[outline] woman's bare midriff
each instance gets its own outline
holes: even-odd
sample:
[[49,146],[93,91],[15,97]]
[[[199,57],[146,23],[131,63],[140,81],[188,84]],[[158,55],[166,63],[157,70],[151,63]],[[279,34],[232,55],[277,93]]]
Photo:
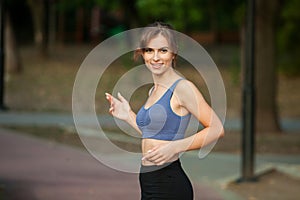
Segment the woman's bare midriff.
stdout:
[[[170,141],[163,140],[151,139],[143,139],[142,142],[142,150],[143,156],[150,150],[156,146],[162,145],[170,143]],[[152,162],[147,160],[143,160],[142,163],[142,165],[147,166],[156,165],[156,164]],[[174,161],[178,159],[178,155],[174,156],[170,161],[167,162],[171,162]]]

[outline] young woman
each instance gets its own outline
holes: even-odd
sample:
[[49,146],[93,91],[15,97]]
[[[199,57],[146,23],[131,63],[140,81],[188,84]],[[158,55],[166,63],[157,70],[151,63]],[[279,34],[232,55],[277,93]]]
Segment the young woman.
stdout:
[[[142,56],[145,64],[152,74],[154,85],[150,90],[148,98],[144,106],[136,114],[132,111],[128,102],[119,92],[116,98],[106,92],[106,98],[110,103],[110,107],[109,111],[113,116],[125,121],[137,130],[142,136],[142,159],[139,179],[141,188],[141,197],[143,200],[150,199],[163,199],[182,200],[193,199],[193,191],[191,183],[182,168],[179,159],[179,154],[186,151],[199,149],[223,136],[224,132],[222,124],[212,109],[207,103],[199,91],[193,83],[181,77],[174,69],[177,52],[177,44],[171,26],[167,24],[157,22],[145,28],[142,34],[139,47],[135,53],[135,58]],[[192,114],[204,127],[200,132],[188,137],[183,137]]]

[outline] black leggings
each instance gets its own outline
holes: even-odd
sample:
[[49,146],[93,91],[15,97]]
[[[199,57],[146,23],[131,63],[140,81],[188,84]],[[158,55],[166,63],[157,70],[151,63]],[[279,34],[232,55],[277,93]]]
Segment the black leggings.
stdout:
[[141,200],[156,200],[160,199],[181,200],[193,200],[193,189],[190,181],[185,173],[182,168],[179,160],[164,165],[160,167],[158,166],[141,166],[139,177],[141,190]]

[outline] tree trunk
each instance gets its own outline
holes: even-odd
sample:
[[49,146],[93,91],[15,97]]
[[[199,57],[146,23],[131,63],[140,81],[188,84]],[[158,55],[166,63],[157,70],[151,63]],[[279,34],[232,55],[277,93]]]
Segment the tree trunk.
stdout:
[[54,1],[50,1],[49,4],[49,34],[48,38],[49,36],[48,46],[51,47],[55,46],[56,42],[56,27],[57,25],[56,20],[56,16],[57,14]]
[[99,6],[94,6],[92,9],[90,19],[91,17],[90,26],[90,36],[91,40],[94,44],[99,43],[100,39],[101,27],[100,28],[101,20],[101,10]]
[[63,11],[59,11],[58,16],[58,20],[57,35],[58,33],[57,38],[58,41],[57,42],[61,45],[63,45],[65,41],[65,28],[64,30],[65,24],[65,16]]
[[10,17],[8,13],[6,13],[5,22],[5,34],[4,32],[5,39],[4,37],[5,43],[5,67],[7,72],[12,73],[20,73],[22,69],[22,65],[21,64],[19,51],[18,49],[16,40],[14,30],[11,23]]
[[219,30],[218,22],[216,2],[215,0],[210,0],[208,3],[209,11],[210,27],[211,33],[213,36],[212,44],[218,43],[219,42],[218,39],[219,32],[218,28]]
[[256,91],[256,129],[257,133],[280,133],[280,127],[278,121],[277,105],[276,101],[277,93],[277,77],[276,73],[275,50],[275,27],[276,17],[278,6],[278,0],[256,0],[256,16],[255,55],[256,59],[255,63]]
[[34,27],[34,34],[35,44],[37,48],[38,52],[41,56],[47,56],[47,30],[47,25],[46,21],[47,11],[48,0],[44,1],[45,0],[27,0],[29,6],[31,11]]
[[83,42],[84,36],[84,9],[83,7],[79,7],[78,9],[77,7],[76,16],[76,27],[75,38],[77,43],[79,44]]
[[138,22],[138,18],[137,13],[138,13],[135,4],[136,6],[136,0],[122,0],[121,3],[125,13],[124,13],[125,15],[123,20],[126,20],[124,21],[126,28],[138,27],[137,26]]

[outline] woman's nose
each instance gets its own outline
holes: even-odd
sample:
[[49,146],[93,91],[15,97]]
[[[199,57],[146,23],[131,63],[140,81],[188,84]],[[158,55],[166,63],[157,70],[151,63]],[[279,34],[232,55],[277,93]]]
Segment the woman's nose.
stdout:
[[153,60],[156,61],[160,59],[159,56],[159,52],[157,51],[155,51],[153,56]]

